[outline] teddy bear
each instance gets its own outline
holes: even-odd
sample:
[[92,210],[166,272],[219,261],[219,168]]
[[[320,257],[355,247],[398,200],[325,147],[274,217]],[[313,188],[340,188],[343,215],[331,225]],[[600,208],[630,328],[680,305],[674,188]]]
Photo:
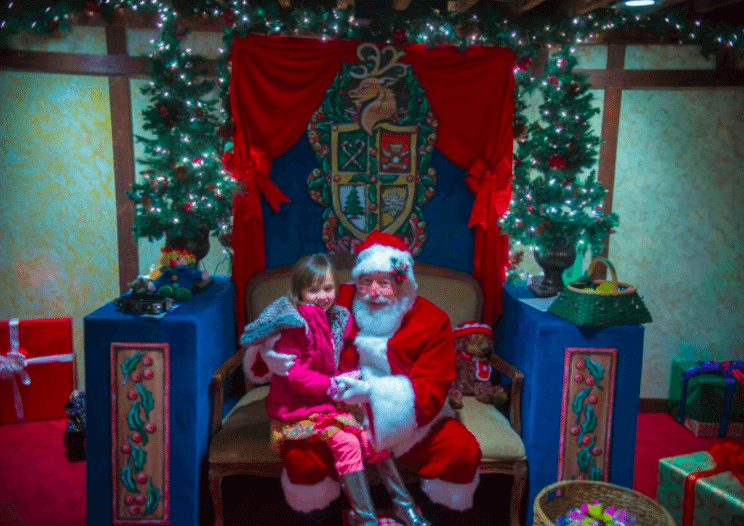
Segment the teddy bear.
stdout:
[[450,405],[453,409],[461,409],[463,405],[463,396],[473,396],[480,402],[493,405],[499,408],[507,402],[507,394],[503,386],[490,382],[493,369],[488,358],[491,352],[494,339],[493,331],[489,325],[476,322],[466,322],[453,328],[456,356],[456,377],[450,388],[448,397]]

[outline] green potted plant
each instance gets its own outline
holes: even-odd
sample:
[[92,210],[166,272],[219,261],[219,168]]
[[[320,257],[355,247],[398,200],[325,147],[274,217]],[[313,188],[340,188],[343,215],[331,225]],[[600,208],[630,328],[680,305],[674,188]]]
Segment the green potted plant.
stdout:
[[199,261],[209,250],[209,234],[229,239],[232,217],[232,199],[237,189],[237,183],[223,167],[221,154],[231,138],[222,106],[219,102],[214,80],[209,79],[206,59],[181,48],[186,33],[173,22],[165,24],[150,56],[153,70],[150,83],[142,88],[143,94],[149,95],[151,104],[143,110],[144,126],[154,137],[135,136],[144,146],[145,156],[139,160],[146,168],[127,194],[135,203],[135,216],[132,228],[136,238],[146,238],[152,242],[165,236],[165,247],[170,248],[184,248],[192,252]]
[[[524,93],[515,98],[515,120],[514,127],[516,143],[512,199],[509,208],[500,221],[501,229],[511,240],[532,248],[536,261],[545,270],[542,281],[529,286],[538,297],[555,296],[564,286],[561,276],[564,270],[572,265],[577,254],[583,255],[589,250],[594,256],[604,249],[603,242],[618,224],[617,214],[602,212],[602,201],[607,191],[597,180],[595,166],[600,139],[591,131],[590,118],[600,111],[592,105],[593,97],[585,76],[574,73],[576,59],[567,47],[551,53],[543,77],[537,84],[537,90],[542,97],[537,121],[529,125],[524,113],[526,107],[521,98]],[[516,84],[526,92],[533,88],[526,68],[518,62]]]

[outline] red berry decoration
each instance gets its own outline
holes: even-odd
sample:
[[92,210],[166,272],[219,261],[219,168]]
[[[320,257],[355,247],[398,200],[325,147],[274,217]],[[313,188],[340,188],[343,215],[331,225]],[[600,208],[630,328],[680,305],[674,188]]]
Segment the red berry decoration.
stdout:
[[139,396],[137,391],[133,390],[132,390],[128,392],[127,397],[130,400],[136,400],[138,397]]
[[147,482],[148,478],[148,476],[143,472],[141,472],[136,475],[136,481],[143,484]]
[[592,449],[592,453],[594,456],[598,456],[602,454],[602,449],[599,447],[595,447]]
[[131,447],[129,444],[125,444],[121,446],[121,451],[125,454],[129,454],[131,451]]
[[594,378],[590,377],[586,379],[586,384],[590,386],[592,386],[596,383],[595,382]]
[[597,403],[598,399],[597,396],[592,394],[587,399],[589,403],[593,405]]
[[563,170],[566,166],[566,158],[560,155],[553,155],[549,161],[549,165],[550,169],[555,170]]
[[142,360],[143,365],[147,366],[151,366],[153,364],[153,360],[152,357],[148,356],[145,356]]
[[133,372],[131,375],[131,377],[132,381],[136,382],[140,382],[142,378],[139,372]]
[[578,383],[580,383],[584,381],[584,379],[583,375],[579,374],[576,374],[574,377],[574,381]]
[[588,435],[585,435],[582,439],[582,443],[583,445],[587,445],[591,443],[592,439],[592,437]]
[[127,495],[124,499],[124,501],[125,505],[130,506],[133,504],[134,504],[134,497],[130,495]]
[[133,505],[129,507],[129,513],[133,515],[139,515],[141,511],[141,509],[139,506]]
[[152,379],[153,377],[153,371],[150,369],[145,369],[142,374],[145,379]]
[[578,361],[575,365],[576,369],[579,370],[584,370],[586,366],[584,361]]
[[135,432],[131,437],[131,440],[136,443],[140,443],[142,441],[142,437],[140,433],[139,432]]
[[145,504],[146,501],[144,496],[140,495],[139,495],[135,497],[135,502],[139,505],[141,506]]
[[573,435],[578,435],[580,431],[579,427],[577,426],[572,426],[570,429],[570,433]]
[[145,424],[144,428],[146,432],[151,433],[155,432],[156,428],[156,426],[152,423],[147,422],[149,423]]

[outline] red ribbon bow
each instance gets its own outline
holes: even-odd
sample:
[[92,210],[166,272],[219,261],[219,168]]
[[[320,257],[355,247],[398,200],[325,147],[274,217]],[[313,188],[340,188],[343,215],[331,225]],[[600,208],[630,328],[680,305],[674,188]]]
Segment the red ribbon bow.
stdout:
[[236,161],[233,151],[225,151],[222,158],[225,169],[232,174],[235,179],[245,183],[245,191],[238,197],[248,201],[244,209],[246,213],[245,219],[254,216],[260,218],[260,195],[262,194],[274,211],[278,212],[281,203],[290,202],[290,200],[269,177],[272,159],[262,151],[256,148],[250,148],[249,159],[243,159]]
[[692,524],[694,512],[695,496],[695,485],[698,480],[724,472],[731,471],[740,483],[744,484],[744,441],[724,440],[713,445],[707,450],[716,463],[716,467],[691,473],[686,476],[685,480],[683,494],[683,503],[682,526],[688,526]]
[[489,210],[498,218],[508,209],[512,191],[512,164],[503,156],[494,168],[490,168],[481,158],[477,158],[469,168],[467,172],[468,176],[465,181],[471,191],[475,194],[475,198],[468,226],[481,225],[486,230],[488,227]]

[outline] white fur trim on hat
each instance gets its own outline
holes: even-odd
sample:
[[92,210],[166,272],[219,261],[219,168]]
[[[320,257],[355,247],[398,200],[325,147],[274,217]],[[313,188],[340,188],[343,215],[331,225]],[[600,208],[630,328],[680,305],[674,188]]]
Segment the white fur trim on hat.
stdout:
[[468,322],[464,322],[453,329],[453,337],[458,338],[472,334],[482,333],[487,335],[492,338],[494,337],[492,327],[486,324],[472,321]]
[[464,484],[450,482],[439,479],[421,479],[421,490],[428,496],[432,502],[443,505],[453,510],[460,511],[464,511],[473,507],[473,498],[480,481],[480,476],[477,470],[476,474],[472,482]]
[[416,289],[418,287],[414,277],[413,269],[414,261],[410,252],[404,251],[388,246],[380,244],[375,244],[360,252],[357,258],[357,262],[352,270],[352,277],[357,281],[360,275],[380,272],[391,273],[395,267],[394,261],[399,265],[407,265],[406,271],[407,281],[411,282]]
[[313,485],[292,483],[289,478],[284,468],[281,475],[281,484],[286,501],[289,506],[296,511],[303,513],[308,513],[315,510],[320,510],[326,508],[335,500],[340,497],[340,484],[328,476],[318,483]]

